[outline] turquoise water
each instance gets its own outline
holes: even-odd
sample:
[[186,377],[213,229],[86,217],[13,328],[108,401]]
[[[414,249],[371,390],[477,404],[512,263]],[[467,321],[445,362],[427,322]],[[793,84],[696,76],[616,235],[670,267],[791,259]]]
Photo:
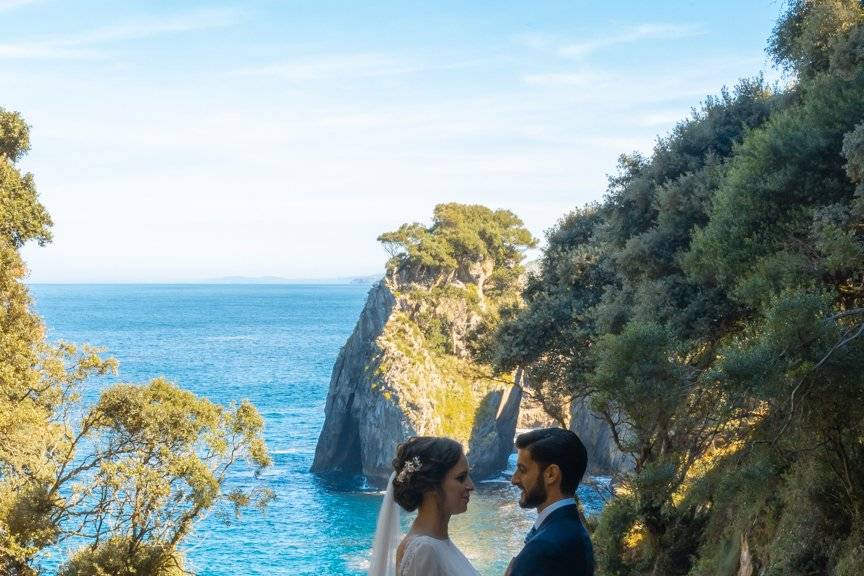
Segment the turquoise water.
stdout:
[[[266,418],[265,437],[274,462],[263,477],[278,497],[265,512],[250,511],[226,527],[214,514],[206,519],[184,546],[190,569],[203,576],[252,575],[364,575],[381,498],[375,491],[333,489],[308,472],[324,417],[324,408],[331,369],[339,350],[351,332],[365,300],[368,285],[35,285],[31,288],[37,312],[45,319],[49,339],[100,345],[120,361],[120,372],[115,381],[142,382],[160,375],[219,404],[249,398]],[[516,491],[502,478],[480,483],[467,513],[452,518],[451,536],[484,575],[501,574],[533,521],[534,514],[516,506]],[[603,504],[588,488],[580,493],[589,513]]]

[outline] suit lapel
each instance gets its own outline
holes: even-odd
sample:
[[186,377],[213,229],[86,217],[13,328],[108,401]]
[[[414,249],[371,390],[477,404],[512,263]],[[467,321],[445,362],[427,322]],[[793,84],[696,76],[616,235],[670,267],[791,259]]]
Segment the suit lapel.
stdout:
[[545,519],[539,528],[532,528],[525,540],[526,543],[540,532],[549,529],[560,520],[568,518],[574,513],[578,515],[578,508],[574,505],[573,505],[560,508],[554,511],[547,517]]

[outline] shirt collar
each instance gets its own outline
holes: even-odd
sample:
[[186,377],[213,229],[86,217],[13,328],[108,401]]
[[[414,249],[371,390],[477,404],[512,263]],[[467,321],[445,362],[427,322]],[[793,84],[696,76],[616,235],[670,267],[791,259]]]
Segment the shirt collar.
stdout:
[[574,498],[564,498],[553,503],[546,507],[543,511],[539,513],[534,524],[535,529],[540,527],[540,526],[552,512],[561,508],[568,506],[575,506],[576,502]]

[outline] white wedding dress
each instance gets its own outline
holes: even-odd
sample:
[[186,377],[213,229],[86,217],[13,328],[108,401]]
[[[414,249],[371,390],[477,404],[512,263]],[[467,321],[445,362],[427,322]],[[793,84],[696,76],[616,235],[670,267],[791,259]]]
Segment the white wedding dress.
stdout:
[[395,558],[399,537],[399,509],[393,497],[393,473],[389,481],[378,519],[369,571],[369,576],[479,576],[479,574],[456,546],[448,539],[443,540],[423,535],[408,536],[397,575]]
[[448,539],[439,539],[429,536],[421,535],[409,536],[398,571],[398,576],[478,576],[479,574],[460,550]]

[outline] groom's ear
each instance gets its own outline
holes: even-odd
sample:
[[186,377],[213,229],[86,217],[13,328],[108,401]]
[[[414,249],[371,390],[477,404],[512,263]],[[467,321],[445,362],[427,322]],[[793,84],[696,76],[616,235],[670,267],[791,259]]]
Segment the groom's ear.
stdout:
[[546,467],[543,473],[544,478],[544,482],[548,485],[559,485],[562,478],[561,470],[559,466],[553,463],[546,466]]

